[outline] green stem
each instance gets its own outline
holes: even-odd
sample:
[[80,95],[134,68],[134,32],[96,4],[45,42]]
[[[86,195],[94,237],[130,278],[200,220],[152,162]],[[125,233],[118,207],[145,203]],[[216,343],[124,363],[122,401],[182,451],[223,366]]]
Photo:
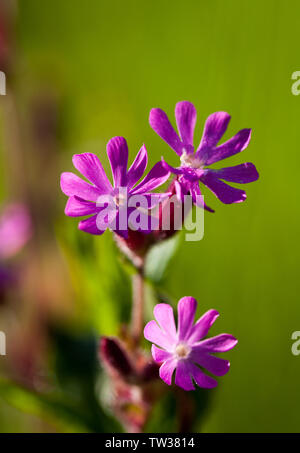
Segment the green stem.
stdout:
[[134,340],[135,344],[139,344],[143,332],[144,318],[144,281],[143,266],[137,270],[137,273],[133,277],[133,304],[132,309],[131,330],[132,336]]

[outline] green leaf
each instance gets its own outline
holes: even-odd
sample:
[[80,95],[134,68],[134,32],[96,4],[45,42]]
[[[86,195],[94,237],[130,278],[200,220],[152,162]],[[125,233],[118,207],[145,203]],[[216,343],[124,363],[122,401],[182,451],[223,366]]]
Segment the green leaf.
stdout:
[[145,276],[151,281],[156,284],[159,284],[165,279],[168,268],[181,242],[181,237],[179,233],[171,238],[160,243],[152,247],[148,254],[146,259],[145,270]]

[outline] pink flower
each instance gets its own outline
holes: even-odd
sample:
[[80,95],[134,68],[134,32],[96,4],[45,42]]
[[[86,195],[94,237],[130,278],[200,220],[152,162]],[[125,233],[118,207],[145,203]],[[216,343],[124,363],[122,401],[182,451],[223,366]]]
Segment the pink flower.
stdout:
[[152,354],[154,361],[161,364],[159,372],[160,377],[166,384],[171,385],[173,372],[176,368],[175,384],[186,390],[195,390],[193,380],[199,387],[210,388],[217,386],[217,381],[204,373],[203,369],[217,376],[225,375],[229,370],[230,364],[228,360],[217,357],[212,354],[231,350],[237,343],[237,339],[228,334],[221,334],[210,338],[204,339],[219,314],[216,310],[208,310],[194,325],[194,319],[198,301],[191,297],[183,297],[178,304],[178,326],[176,330],[173,309],[169,304],[157,304],[154,309],[154,315],[156,319],[149,322],[144,329],[144,337],[152,343]]
[[32,225],[30,216],[27,207],[21,203],[7,204],[3,210],[0,217],[0,259],[1,261],[12,257],[20,251],[28,241],[32,235]]
[[[125,238],[128,238],[128,216],[135,208],[128,208],[131,198],[141,194],[147,203],[147,207],[151,209],[168,196],[167,194],[152,193],[152,190],[160,186],[168,179],[170,172],[164,168],[162,162],[156,163],[145,177],[138,183],[146,169],[148,158],[145,146],[141,148],[129,169],[127,171],[128,159],[128,146],[124,137],[114,137],[107,143],[107,154],[109,159],[113,177],[113,185],[109,180],[100,161],[96,155],[91,153],[78,154],[73,156],[73,163],[75,167],[89,182],[87,182],[71,172],[64,172],[61,176],[61,189],[69,198],[65,210],[65,214],[71,217],[77,217],[90,216],[79,222],[79,229],[91,234],[100,235],[108,228]],[[108,204],[110,208],[109,221],[101,228],[97,220],[99,214],[105,210],[107,206],[99,206],[97,202],[102,196],[113,202]],[[122,212],[125,212],[126,220],[125,225],[121,225]],[[146,227],[143,232],[150,232]]]
[[199,182],[203,184],[214,193],[221,202],[227,204],[243,202],[247,199],[245,191],[228,185],[223,181],[244,184],[258,180],[259,175],[254,164],[248,162],[236,166],[219,169],[212,169],[208,166],[234,155],[246,149],[251,137],[251,129],[243,129],[223,144],[218,144],[226,130],[231,117],[228,113],[222,111],[211,114],[206,120],[203,135],[198,148],[194,147],[194,130],[196,122],[196,110],[193,104],[187,101],[183,101],[176,104],[175,114],[179,135],[175,131],[164,111],[158,108],[151,109],[149,121],[152,128],[176,153],[180,158],[180,166],[175,168],[163,160],[164,167],[176,175],[178,179],[176,190],[178,198],[183,201],[186,194],[190,193],[195,204],[209,211],[214,212],[204,202],[199,186]]

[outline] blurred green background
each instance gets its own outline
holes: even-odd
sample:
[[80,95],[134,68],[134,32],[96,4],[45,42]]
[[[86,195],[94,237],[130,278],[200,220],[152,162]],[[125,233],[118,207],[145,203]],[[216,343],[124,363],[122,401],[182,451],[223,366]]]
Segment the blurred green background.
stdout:
[[[127,316],[125,300],[131,290],[118,269],[119,288],[124,300],[115,307],[105,300],[99,285],[107,285],[107,273],[113,274],[116,264],[102,263],[111,246],[109,234],[95,239],[77,231],[77,221],[63,217],[65,197],[59,190],[60,171],[72,171],[71,156],[75,153],[89,151],[97,153],[107,169],[105,144],[114,135],[124,135],[128,141],[131,160],[144,141],[148,150],[150,167],[163,155],[172,164],[176,164],[176,156],[147,124],[151,107],[160,107],[168,113],[173,124],[175,103],[181,100],[191,100],[197,109],[196,141],[200,140],[204,121],[210,113],[220,110],[230,112],[232,119],[225,138],[229,138],[241,128],[250,127],[254,130],[250,146],[242,153],[227,160],[228,166],[247,161],[255,163],[260,174],[260,181],[246,186],[248,198],[244,204],[224,206],[212,195],[205,190],[206,202],[216,210],[215,214],[205,213],[205,232],[203,241],[182,243],[163,286],[175,301],[185,295],[193,295],[199,301],[199,314],[212,307],[222,313],[212,333],[230,332],[239,338],[238,347],[229,354],[232,364],[230,373],[222,378],[202,425],[203,432],[285,432],[300,431],[299,404],[300,359],[291,354],[291,333],[300,329],[299,280],[299,213],[298,188],[300,98],[291,94],[291,74],[300,69],[298,38],[300,11],[300,2],[216,0],[212,2],[185,0],[142,2],[138,1],[64,0],[22,0],[15,4],[14,49],[10,63],[12,86],[23,131],[32,130],[31,114],[38,123],[41,116],[40,104],[54,112],[56,135],[43,156],[38,139],[34,142],[35,152],[24,150],[21,174],[30,186],[29,199],[38,198],[40,183],[49,198],[49,204],[43,205],[48,231],[39,241],[54,242],[69,280],[64,280],[76,296],[69,296],[65,317],[81,318],[98,333],[115,334],[118,315]],[[53,429],[13,409],[0,399],[1,410],[0,431],[15,430],[24,431]],[[18,183],[12,185],[13,169],[4,136],[14,127],[6,122],[5,108],[2,117],[1,193],[4,199],[18,195]],[[49,299],[55,296],[56,277],[47,254],[53,247],[42,245]],[[56,319],[63,303],[56,301],[54,310]],[[7,317],[0,322],[0,329],[6,330]],[[65,265],[66,255],[72,264]],[[0,104],[8,101],[1,97]]]

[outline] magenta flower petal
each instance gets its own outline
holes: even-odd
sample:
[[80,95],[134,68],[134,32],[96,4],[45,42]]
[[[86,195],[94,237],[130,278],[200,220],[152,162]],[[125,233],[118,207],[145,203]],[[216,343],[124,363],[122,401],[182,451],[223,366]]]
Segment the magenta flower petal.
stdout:
[[137,183],[142,176],[147,166],[148,159],[147,152],[145,145],[143,145],[137,155],[127,173],[127,185],[128,189],[129,189]]
[[194,349],[191,354],[191,359],[203,368],[204,368],[208,371],[216,376],[222,376],[226,374],[229,370],[230,366],[230,361],[204,353],[199,352]]
[[174,359],[173,358],[169,358],[162,364],[159,370],[159,375],[160,377],[166,384],[171,385],[172,383],[172,376],[177,364],[177,361]]
[[171,357],[172,357],[171,353],[168,352],[159,348],[154,345],[153,344],[151,350],[154,361],[158,363],[161,363],[167,360]]
[[192,297],[187,296],[180,299],[178,305],[178,334],[180,340],[185,340],[190,332],[193,324],[197,306],[197,301]]
[[199,387],[204,388],[210,389],[211,388],[215,388],[218,384],[216,380],[211,377],[206,375],[200,368],[192,363],[189,363],[189,366],[190,372],[194,380]]
[[199,146],[196,153],[200,160],[204,161],[206,164],[206,158],[207,150],[215,147],[224,134],[227,128],[229,122],[231,118],[229,114],[226,112],[219,111],[212,114],[208,117],[205,123],[203,135]]
[[103,203],[103,206],[102,206],[98,208],[97,219],[97,226],[99,230],[105,230],[108,228],[110,228],[115,225],[117,226],[118,224],[116,219],[119,213],[114,205],[110,203]]
[[84,153],[80,154],[74,155],[72,159],[74,167],[85,177],[96,186],[102,194],[109,193],[112,191],[112,186],[106,175],[102,165],[99,159],[95,154],[91,153]]
[[82,199],[76,196],[71,196],[68,200],[65,209],[65,213],[67,216],[74,217],[83,216],[93,214],[101,209],[97,207],[95,203],[88,201]]
[[[156,215],[150,216],[152,215],[148,211],[144,212],[142,210],[134,209],[132,215],[130,215],[128,220],[129,222],[129,226],[132,230],[141,232],[144,234],[150,234],[152,230],[158,227],[158,219]],[[147,199],[147,196],[144,197]],[[153,200],[150,201],[153,203]]]
[[78,227],[80,230],[86,232],[90,234],[99,235],[103,234],[105,230],[100,230],[97,226],[97,222],[96,224],[98,214],[83,220],[79,222]]
[[210,170],[206,174],[201,177],[201,181],[212,191],[219,200],[225,204],[239,203],[245,201],[247,197],[245,191],[235,188],[231,187],[215,177],[215,176]]
[[170,197],[170,193],[168,192],[164,193],[143,193],[143,196],[147,202],[147,208],[150,209],[154,208],[156,206],[161,202]]
[[239,165],[225,168],[217,170],[210,170],[218,179],[222,179],[231,182],[243,184],[252,182],[258,179],[259,175],[254,164],[250,163],[244,163]]
[[168,304],[161,303],[163,304],[157,304],[154,308],[154,315],[157,321],[160,326],[164,331],[166,333],[175,341],[176,339],[176,326],[175,324],[173,308]]
[[171,338],[164,332],[162,330],[154,320],[149,322],[148,322],[144,329],[144,335],[146,339],[155,344],[167,350],[172,347],[173,343]]
[[200,317],[193,327],[190,334],[189,338],[190,342],[196,342],[200,340],[206,336],[208,334],[209,330],[219,315],[218,311],[216,310],[210,309],[212,310],[208,310],[201,318]]
[[101,194],[101,191],[96,187],[89,184],[80,178],[76,175],[70,172],[66,172],[61,174],[61,190],[68,196],[73,196],[75,195],[83,199],[92,201],[96,201]]
[[208,156],[204,160],[205,165],[210,165],[214,163],[229,157],[238,153],[244,150],[248,145],[250,141],[251,137],[251,129],[243,129],[230,139],[216,148],[212,149]]
[[202,208],[208,211],[214,213],[212,212],[216,212],[211,208],[204,202],[204,198],[201,193],[198,182],[193,182],[195,183],[190,184],[190,193],[192,197],[193,203],[197,206]]
[[178,175],[182,175],[183,171],[182,171],[181,167],[175,168],[170,165],[162,158],[161,162],[162,162],[163,167],[168,171],[174,174]]
[[189,181],[184,178],[181,178],[180,183],[177,178],[174,181],[175,192],[177,196],[177,199],[183,203],[184,203],[185,199],[185,196],[188,195],[191,189],[192,185]]
[[184,196],[188,193],[185,190],[184,186],[177,181],[179,180],[175,180],[174,184],[175,188],[175,192],[177,196],[177,199],[183,203],[184,201]]
[[201,341],[195,346],[192,348],[198,351],[208,351],[213,353],[224,352],[225,352],[233,348],[237,343],[238,342],[236,338],[229,334],[220,334],[220,335]]
[[183,146],[178,136],[170,122],[165,112],[158,108],[154,108],[150,111],[149,122],[152,128],[178,155],[181,155]]
[[115,217],[114,218],[114,213],[112,211],[111,220],[111,224],[109,225],[109,229],[114,232],[116,233],[125,239],[129,238],[128,237],[128,218],[130,214],[133,210],[133,208],[128,208],[127,213],[125,208],[124,207],[125,211],[124,213],[123,209],[119,209],[119,211],[115,213]]
[[169,177],[170,173],[169,171],[165,169],[161,162],[157,162],[152,168],[144,179],[133,189],[131,191],[132,194],[140,194],[148,192],[156,188],[166,182]]
[[177,365],[175,377],[175,384],[187,391],[194,390],[195,388],[193,383],[192,380],[190,372],[191,368],[190,363],[188,362],[183,361],[179,361]]
[[107,145],[107,153],[110,163],[114,181],[114,187],[127,187],[127,174],[128,152],[128,147],[125,138],[116,136],[112,138]]
[[197,113],[195,108],[193,104],[187,101],[183,101],[176,104],[175,110],[175,114],[177,126],[182,142],[189,145],[193,146],[194,130],[196,122]]

